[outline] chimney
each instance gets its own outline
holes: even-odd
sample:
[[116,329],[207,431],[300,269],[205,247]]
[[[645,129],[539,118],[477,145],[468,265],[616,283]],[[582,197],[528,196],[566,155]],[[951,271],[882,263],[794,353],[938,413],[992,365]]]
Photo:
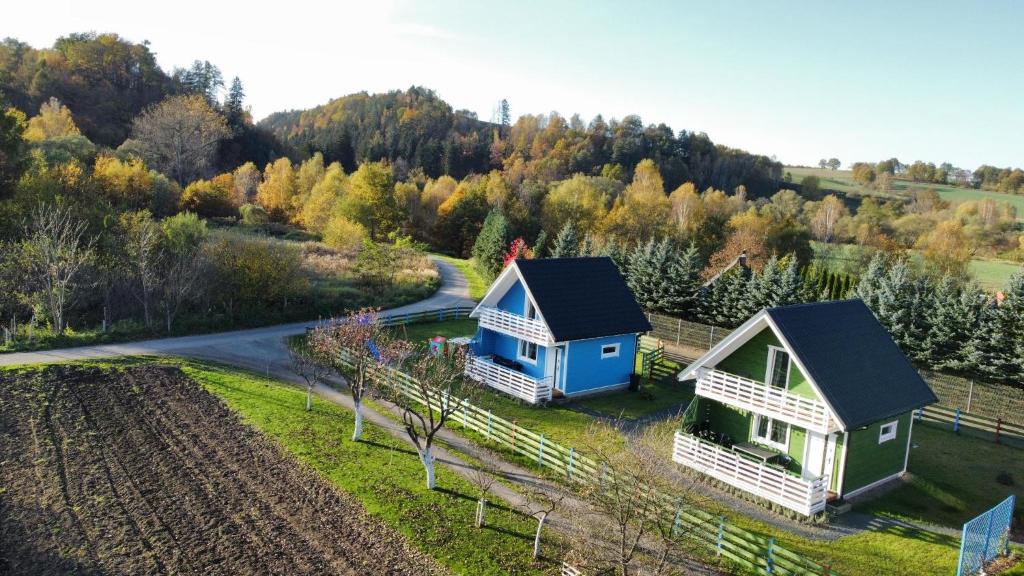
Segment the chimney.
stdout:
[[743,250],[738,258],[738,262],[741,267],[745,269],[746,267],[747,269],[747,251]]

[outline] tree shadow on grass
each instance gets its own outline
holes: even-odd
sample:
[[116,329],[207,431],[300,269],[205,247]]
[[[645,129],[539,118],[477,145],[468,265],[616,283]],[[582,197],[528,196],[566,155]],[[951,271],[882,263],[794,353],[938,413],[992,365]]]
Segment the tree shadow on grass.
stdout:
[[358,442],[390,451],[402,453],[419,457],[416,451],[406,448],[402,448],[377,442],[372,440],[363,439]]

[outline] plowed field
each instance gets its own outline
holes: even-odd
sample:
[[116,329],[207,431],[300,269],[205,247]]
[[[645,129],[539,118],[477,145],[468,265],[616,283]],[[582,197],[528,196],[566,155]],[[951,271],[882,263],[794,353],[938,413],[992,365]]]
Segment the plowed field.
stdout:
[[433,561],[410,547],[401,536],[367,515],[358,503],[329,485],[239,419],[210,394],[173,367],[149,366],[116,371],[77,367],[54,367],[22,374],[0,373],[0,574],[432,574],[442,572]]

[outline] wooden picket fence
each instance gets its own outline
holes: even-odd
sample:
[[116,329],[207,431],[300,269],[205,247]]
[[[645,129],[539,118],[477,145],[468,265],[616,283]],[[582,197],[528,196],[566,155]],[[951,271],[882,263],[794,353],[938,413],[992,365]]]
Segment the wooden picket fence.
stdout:
[[954,432],[959,432],[961,427],[967,427],[983,433],[991,434],[995,443],[1000,443],[1005,439],[1019,442],[1024,440],[1024,426],[998,418],[995,419],[937,405],[932,405],[916,411],[915,415],[919,421],[925,421],[950,426]]
[[[774,538],[764,537],[731,524],[725,517],[716,516],[684,503],[681,498],[652,489],[652,494],[657,498],[662,518],[671,518],[678,530],[685,531],[711,551],[759,574],[790,576],[836,576],[835,572],[824,566],[776,544]],[[603,485],[614,477],[615,471],[569,447],[565,447],[542,434],[531,431],[459,398],[442,398],[444,402],[457,403],[457,409],[452,416],[453,421],[493,442],[529,459],[539,467],[552,470],[568,482]],[[396,387],[400,393],[421,404],[426,404],[413,377],[391,367],[381,366],[371,370],[369,376],[377,386]],[[440,311],[423,316],[431,320],[437,317]]]

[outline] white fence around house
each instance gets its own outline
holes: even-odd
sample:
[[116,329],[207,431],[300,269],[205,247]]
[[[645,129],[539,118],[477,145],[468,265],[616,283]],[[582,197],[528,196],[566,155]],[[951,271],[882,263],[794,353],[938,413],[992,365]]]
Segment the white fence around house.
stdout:
[[821,433],[827,434],[838,429],[837,423],[831,418],[828,408],[823,402],[794,394],[786,390],[722,371],[700,368],[696,385],[696,395],[715,400]]
[[[729,559],[759,574],[789,576],[837,576],[828,566],[820,564],[776,544],[773,538],[762,536],[731,524],[725,517],[713,515],[683,502],[681,498],[654,490],[662,504],[660,512],[672,518],[677,529],[687,531],[696,542],[716,554]],[[533,461],[539,466],[550,469],[570,482],[602,484],[614,476],[614,471],[592,459],[580,454],[573,448],[567,448],[538,433],[529,430],[469,403],[453,399],[461,404],[461,408],[452,417],[455,422],[491,441]],[[422,404],[424,400],[417,390],[418,385],[411,376],[389,367],[379,367],[371,371],[370,378],[379,386],[395,386],[404,395]],[[438,311],[414,316],[429,322],[442,314],[455,314],[449,311]]]
[[533,378],[521,372],[497,364],[487,357],[471,357],[467,359],[465,372],[467,376],[488,386],[533,404],[549,400],[552,396],[552,387],[551,378]]
[[807,480],[772,466],[745,458],[731,450],[688,434],[676,431],[673,449],[673,460],[686,466],[747,492],[808,516],[821,512],[826,508],[828,485],[828,476]]
[[481,307],[479,318],[479,326],[490,330],[509,335],[541,345],[547,345],[554,344],[544,323],[536,319],[532,319],[500,309],[491,307]]

